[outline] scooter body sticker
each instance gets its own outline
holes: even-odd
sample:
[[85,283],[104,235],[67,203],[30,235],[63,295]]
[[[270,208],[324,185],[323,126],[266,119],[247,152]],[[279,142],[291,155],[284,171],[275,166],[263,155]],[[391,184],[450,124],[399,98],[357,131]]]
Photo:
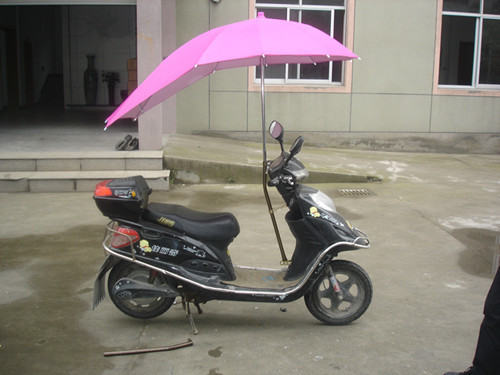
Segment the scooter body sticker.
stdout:
[[157,222],[161,224],[171,228],[175,225],[175,221],[168,219],[164,217],[160,217],[162,218],[157,219]]
[[[319,211],[317,207],[313,206],[312,205],[306,215],[316,218],[320,218],[322,219],[330,222],[337,226],[341,227],[345,227],[345,226],[342,222],[335,218],[327,214],[320,212]],[[348,223],[349,227],[352,228],[352,226]]]
[[318,210],[317,207],[313,206],[311,206],[309,210],[309,215],[316,218],[321,216],[321,215]]
[[139,243],[140,248],[143,252],[147,253],[152,252],[152,250],[150,246],[148,241],[146,240],[141,240]]

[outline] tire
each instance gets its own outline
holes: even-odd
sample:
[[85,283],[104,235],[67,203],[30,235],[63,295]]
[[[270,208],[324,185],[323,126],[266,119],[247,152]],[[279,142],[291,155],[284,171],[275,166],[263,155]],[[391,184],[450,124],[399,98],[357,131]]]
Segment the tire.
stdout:
[[306,305],[308,309],[315,318],[329,325],[346,325],[359,318],[368,308],[372,299],[373,289],[371,281],[366,271],[358,265],[352,262],[343,260],[337,260],[330,263],[333,272],[338,282],[344,298],[340,299],[334,292],[326,270],[323,273],[304,296]]
[[[148,319],[156,317],[167,311],[172,305],[176,297],[168,298],[164,297],[132,299],[128,300],[121,300],[115,297],[112,291],[117,281],[125,277],[144,282],[148,282],[151,270],[145,267],[139,266],[137,264],[126,261],[122,261],[113,267],[108,276],[108,293],[115,306],[124,313],[132,317],[140,319]],[[169,284],[164,275],[158,273],[152,282],[156,285]]]

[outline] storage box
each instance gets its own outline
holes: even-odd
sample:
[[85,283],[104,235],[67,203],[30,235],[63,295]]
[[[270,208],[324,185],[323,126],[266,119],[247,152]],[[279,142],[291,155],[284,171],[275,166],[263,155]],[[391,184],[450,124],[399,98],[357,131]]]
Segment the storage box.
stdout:
[[132,58],[127,60],[127,70],[137,70],[137,60],[136,58]]
[[123,219],[133,221],[137,221],[140,217],[144,208],[148,205],[149,196],[152,191],[142,176],[131,177],[104,181],[97,185],[94,194],[94,198],[97,206],[104,215],[112,219]]
[[128,71],[128,81],[131,82],[137,82],[137,70],[132,70]]
[[137,87],[137,81],[129,81],[128,84],[128,94],[130,95]]

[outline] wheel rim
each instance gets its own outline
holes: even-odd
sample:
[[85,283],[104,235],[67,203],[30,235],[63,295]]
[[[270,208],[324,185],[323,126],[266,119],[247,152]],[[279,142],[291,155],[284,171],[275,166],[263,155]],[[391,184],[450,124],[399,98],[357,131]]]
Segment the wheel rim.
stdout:
[[[153,308],[162,303],[163,297],[151,297],[149,298],[144,298],[130,299],[121,301],[122,304],[128,305],[132,308],[136,309]],[[150,277],[150,272],[148,269],[140,268],[135,268],[130,271],[126,277],[137,281],[149,283]],[[162,284],[160,277],[155,277],[153,284],[157,286]]]
[[323,313],[334,319],[338,319],[345,318],[356,313],[363,304],[365,296],[365,291],[361,280],[353,273],[345,271],[335,272],[335,276],[339,284],[341,291],[341,296],[335,292],[328,277],[324,276],[318,283],[313,298],[315,299],[316,305]]

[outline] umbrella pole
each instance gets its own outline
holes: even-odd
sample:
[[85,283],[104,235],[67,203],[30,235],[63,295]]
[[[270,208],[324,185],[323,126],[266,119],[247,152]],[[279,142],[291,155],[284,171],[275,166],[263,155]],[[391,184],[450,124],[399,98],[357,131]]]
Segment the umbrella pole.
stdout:
[[267,188],[267,169],[268,167],[267,162],[266,139],[266,129],[265,106],[265,96],[264,83],[265,75],[264,71],[265,67],[265,56],[262,56],[260,60],[261,74],[261,101],[262,123],[263,156],[263,179],[262,177],[264,194],[273,226],[277,240],[282,259],[281,265],[287,265],[291,263],[286,256],[276,220],[274,213],[274,211]]
[[266,138],[266,124],[265,101],[265,89],[264,85],[265,75],[264,68],[265,70],[265,57],[264,55],[260,57],[261,77],[261,102],[262,124],[262,129],[263,151],[263,157],[264,167],[267,161]]

